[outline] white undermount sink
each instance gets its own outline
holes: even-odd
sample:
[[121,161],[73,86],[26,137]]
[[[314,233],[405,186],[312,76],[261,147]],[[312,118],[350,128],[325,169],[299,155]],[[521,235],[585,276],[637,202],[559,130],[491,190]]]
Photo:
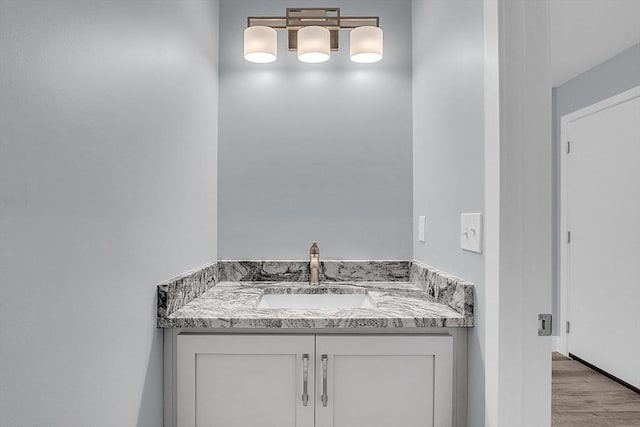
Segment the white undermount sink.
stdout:
[[259,301],[257,305],[257,309],[339,309],[362,308],[375,308],[376,304],[368,294],[364,293],[351,294],[309,293],[299,293],[297,294],[264,294]]

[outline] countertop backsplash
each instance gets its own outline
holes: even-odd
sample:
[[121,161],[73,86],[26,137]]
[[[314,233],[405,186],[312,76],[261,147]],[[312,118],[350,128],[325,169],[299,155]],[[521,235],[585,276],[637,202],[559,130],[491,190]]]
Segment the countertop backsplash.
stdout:
[[[424,299],[451,309],[450,315],[442,319],[429,319],[428,309],[419,313],[422,317],[406,322],[412,312],[398,313],[397,326],[451,326],[468,327],[473,325],[474,303],[474,287],[471,283],[431,267],[412,261],[337,261],[327,260],[320,263],[320,286],[352,284],[373,287],[390,287],[396,290],[424,291]],[[201,319],[171,319],[172,314],[176,313],[175,317],[181,317],[179,311],[188,305],[206,293],[211,297],[210,290],[220,283],[230,286],[252,283],[257,290],[263,287],[260,283],[276,283],[280,286],[292,285],[299,286],[309,280],[309,261],[215,261],[170,279],[158,286],[158,327],[179,327],[184,324],[208,327],[218,323]],[[372,326],[387,326],[392,317],[382,319],[368,316],[372,313],[345,312],[326,314],[330,324],[336,324],[335,320],[360,316]],[[230,320],[246,320],[246,306],[241,310],[243,318]],[[251,315],[252,324],[261,319]],[[299,319],[284,319],[293,321],[294,326]],[[306,313],[307,316],[313,317],[313,313]],[[214,319],[223,322],[227,319]],[[441,308],[435,312],[443,313]]]

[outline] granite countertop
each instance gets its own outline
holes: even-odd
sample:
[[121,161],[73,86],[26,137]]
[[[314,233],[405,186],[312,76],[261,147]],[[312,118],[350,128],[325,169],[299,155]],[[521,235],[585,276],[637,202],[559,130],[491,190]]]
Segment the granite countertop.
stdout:
[[[416,328],[439,327],[470,327],[474,326],[473,305],[473,285],[434,269],[409,262],[384,265],[380,262],[355,263],[341,261],[337,267],[328,263],[322,266],[324,276],[327,280],[317,287],[305,282],[304,265],[269,262],[224,262],[214,263],[160,285],[158,289],[158,326],[165,328],[221,328],[306,329],[348,328]],[[375,304],[376,308],[324,309],[269,309],[257,308],[259,300],[265,294],[322,293],[338,294],[351,293],[367,293]]]
[[[168,316],[165,324],[170,327],[195,328],[306,328],[312,329],[333,328],[382,328],[435,327],[472,327],[472,319],[467,318],[446,305],[432,301],[424,290],[410,283],[396,282],[381,282],[333,283],[312,287],[308,283],[294,282],[222,282]],[[361,293],[365,290],[376,304],[377,308],[331,309],[257,309],[257,305],[265,290],[269,293]]]

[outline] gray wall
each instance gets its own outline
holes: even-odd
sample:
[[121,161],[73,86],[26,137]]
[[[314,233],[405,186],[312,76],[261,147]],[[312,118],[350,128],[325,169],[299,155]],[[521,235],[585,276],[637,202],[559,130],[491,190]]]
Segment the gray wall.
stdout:
[[460,214],[466,212],[483,212],[483,93],[484,89],[483,70],[483,14],[482,3],[474,0],[414,0],[413,68],[414,72],[413,120],[414,134],[413,157],[414,227],[417,231],[417,216],[426,215],[426,243],[419,242],[415,232],[412,238],[415,258],[464,277],[482,277],[483,257],[460,250]]
[[96,427],[133,426],[162,426],[162,348],[160,331],[155,328],[155,290],[159,281],[216,258],[217,1],[0,1],[0,426]]
[[[553,127],[554,131],[553,148],[554,228],[553,279],[553,298],[554,316],[558,316],[560,304],[559,250],[560,240],[559,236],[560,184],[560,118],[565,115],[613,96],[640,85],[640,44],[637,44],[558,87],[553,89]],[[554,336],[559,334],[559,325],[554,324]]]
[[[306,259],[311,241],[318,240],[323,259],[411,259],[412,156],[411,71],[411,1],[334,0],[330,5],[340,7],[343,15],[379,15],[385,32],[385,58],[378,64],[356,64],[349,60],[348,31],[341,32],[341,49],[325,64],[302,64],[287,50],[285,33],[279,33],[278,60],[270,64],[251,64],[242,58],[243,32],[247,15],[283,15],[286,7],[300,7],[300,1],[244,1],[222,0],[220,8],[220,96],[218,250],[220,259]],[[326,6],[326,2],[308,1],[304,5]]]
[[[414,234],[412,238],[415,259],[419,261],[475,282],[479,307],[483,307],[483,256],[460,250],[460,214],[466,212],[483,212],[484,191],[483,151],[484,51],[483,2],[474,0],[413,0],[413,126],[414,130],[413,161],[413,208]],[[480,350],[480,336],[483,325],[483,312],[479,308],[477,327],[469,330],[469,426],[484,426],[484,370]],[[426,243],[417,242],[417,218],[420,214],[426,216]]]

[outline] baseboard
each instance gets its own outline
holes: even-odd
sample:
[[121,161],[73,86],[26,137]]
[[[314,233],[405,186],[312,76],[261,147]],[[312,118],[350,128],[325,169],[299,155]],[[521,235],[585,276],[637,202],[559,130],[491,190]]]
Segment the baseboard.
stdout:
[[578,357],[571,353],[569,353],[569,357],[574,360],[605,376],[623,386],[639,394],[640,394],[640,389],[629,383],[617,377],[582,359]]
[[558,336],[552,336],[552,352],[559,352],[560,346],[560,337]]

